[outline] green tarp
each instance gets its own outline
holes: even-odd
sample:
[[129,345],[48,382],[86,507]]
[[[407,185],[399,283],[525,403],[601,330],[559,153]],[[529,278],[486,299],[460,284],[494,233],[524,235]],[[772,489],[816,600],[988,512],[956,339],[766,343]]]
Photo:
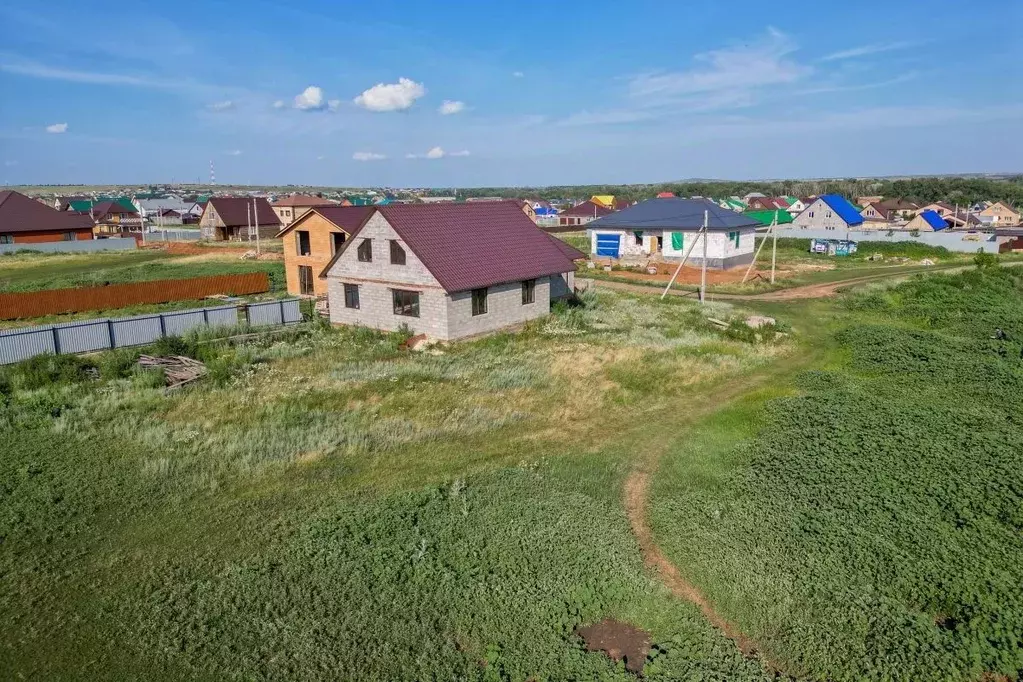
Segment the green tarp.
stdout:
[[684,234],[681,232],[671,232],[671,244],[673,249],[679,251],[683,249],[684,239]]

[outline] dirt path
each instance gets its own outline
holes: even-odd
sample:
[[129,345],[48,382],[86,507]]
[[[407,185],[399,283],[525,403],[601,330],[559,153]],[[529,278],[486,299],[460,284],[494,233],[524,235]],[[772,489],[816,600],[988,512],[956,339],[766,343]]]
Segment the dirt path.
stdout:
[[[945,274],[954,274],[975,267],[970,265],[956,265],[954,266],[935,266],[931,268],[907,270],[899,272],[878,273],[849,278],[837,281],[804,285],[756,294],[732,294],[708,292],[708,300],[765,301],[771,302],[822,298],[836,295],[840,289],[850,286],[885,280],[903,278],[918,274],[940,273]],[[650,294],[660,294],[664,288],[649,285],[624,283],[598,279],[578,278],[579,282],[588,285],[633,293]],[[677,289],[670,289],[668,295],[697,298],[697,292]],[[1004,263],[1004,267],[1022,266],[1023,262]]]

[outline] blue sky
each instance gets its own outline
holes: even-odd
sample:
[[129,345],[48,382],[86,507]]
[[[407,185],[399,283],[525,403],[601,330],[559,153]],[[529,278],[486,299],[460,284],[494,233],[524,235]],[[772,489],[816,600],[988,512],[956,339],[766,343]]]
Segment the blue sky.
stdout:
[[129,183],[207,180],[212,159],[220,183],[422,186],[653,182],[695,177],[739,179],[1023,171],[1023,41],[1023,4],[1017,0],[840,3],[790,2],[774,8],[759,2],[629,3],[594,1],[490,3],[394,2],[226,2],[120,3],[54,0],[45,4],[0,1],[0,183]]

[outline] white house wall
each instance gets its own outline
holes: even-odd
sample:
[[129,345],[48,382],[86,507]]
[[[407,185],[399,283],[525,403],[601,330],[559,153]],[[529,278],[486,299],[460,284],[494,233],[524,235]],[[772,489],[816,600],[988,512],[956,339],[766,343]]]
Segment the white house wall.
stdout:
[[818,199],[793,219],[792,227],[804,229],[839,230],[849,230],[849,226],[823,199]]

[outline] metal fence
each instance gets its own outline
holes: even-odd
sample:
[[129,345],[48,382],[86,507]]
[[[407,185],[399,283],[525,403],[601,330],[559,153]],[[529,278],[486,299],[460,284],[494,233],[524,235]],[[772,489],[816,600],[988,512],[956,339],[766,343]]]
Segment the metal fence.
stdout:
[[300,322],[302,318],[298,298],[243,305],[235,305],[177,311],[124,318],[106,318],[0,331],[0,365],[18,362],[42,354],[81,353],[150,344],[166,336],[180,336],[195,329],[247,325],[254,327],[287,325]]
[[202,237],[200,229],[152,229],[142,233],[145,242],[197,241]]
[[[888,230],[838,230],[806,229],[795,227],[778,227],[777,231],[778,237],[809,239],[847,239],[859,242],[912,242],[939,247],[943,247],[953,252],[974,253],[981,251],[988,253],[998,253],[1000,244],[1007,238],[989,233],[959,231],[921,232],[914,236],[911,231],[893,230],[890,235]],[[860,251],[865,253],[870,247],[861,244]]]
[[33,243],[17,243],[0,245],[0,254],[17,252],[25,250],[51,253],[94,252],[109,250],[133,250],[137,248],[136,240],[132,238],[105,238],[103,239],[89,239],[77,241],[64,241]]

